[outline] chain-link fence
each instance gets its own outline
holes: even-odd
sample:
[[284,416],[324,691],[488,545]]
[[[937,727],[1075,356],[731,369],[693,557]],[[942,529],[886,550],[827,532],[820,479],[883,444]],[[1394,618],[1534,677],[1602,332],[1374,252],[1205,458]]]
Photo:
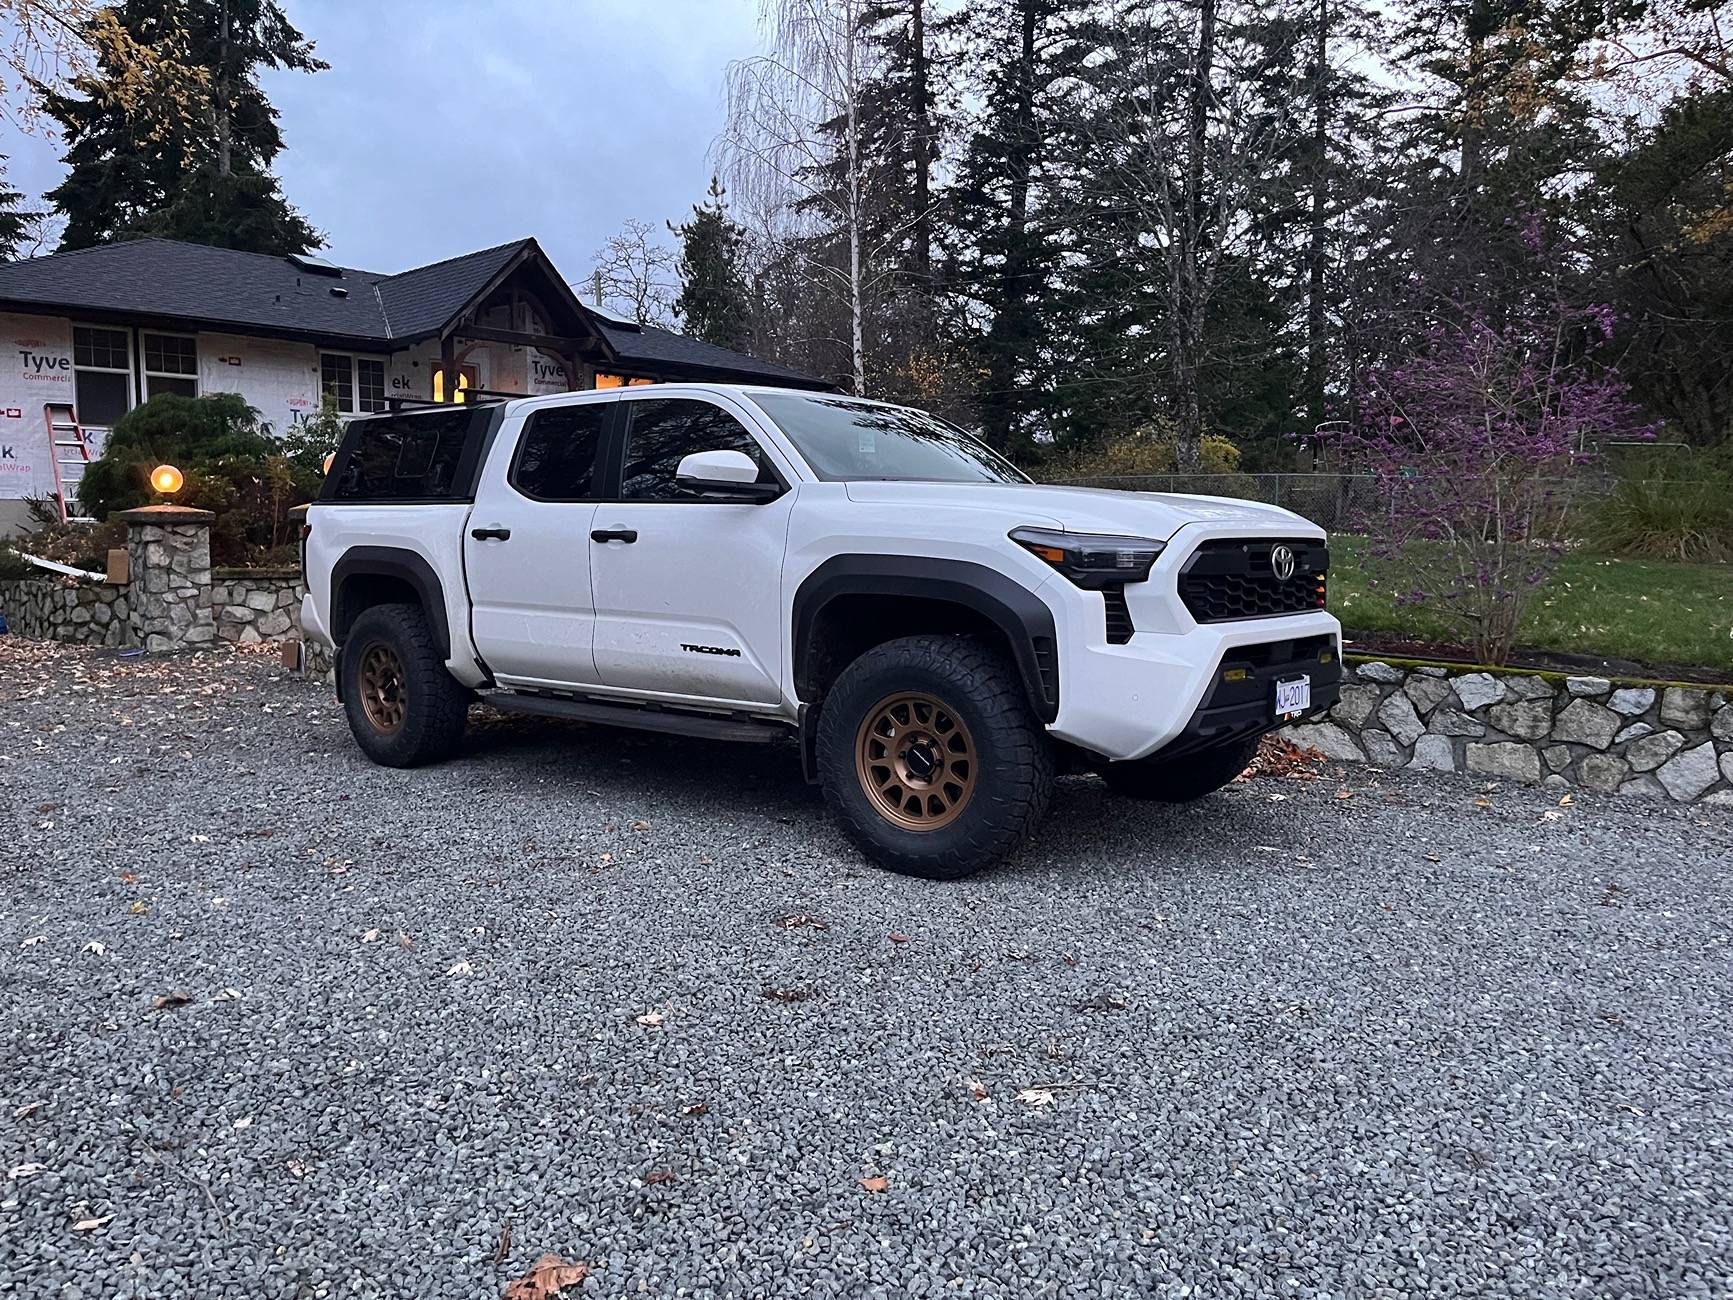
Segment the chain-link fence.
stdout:
[[[1389,509],[1373,476],[1358,473],[1273,473],[1173,474],[1099,477],[1059,480],[1063,485],[1131,491],[1195,494],[1263,502],[1286,508],[1332,532],[1360,532],[1375,527],[1381,511]],[[1573,478],[1538,481],[1536,485],[1558,491],[1579,504],[1610,489],[1612,480],[1588,473]]]
[[1379,493],[1373,476],[1332,473],[1230,473],[1226,474],[1170,474],[1098,477],[1063,481],[1065,485],[1142,492],[1183,493],[1259,501],[1289,509],[1333,532],[1361,526],[1376,510]]

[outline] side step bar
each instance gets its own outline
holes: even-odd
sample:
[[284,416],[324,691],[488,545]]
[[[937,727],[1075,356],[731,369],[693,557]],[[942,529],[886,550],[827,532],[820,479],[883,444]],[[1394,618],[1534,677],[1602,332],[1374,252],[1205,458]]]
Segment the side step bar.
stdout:
[[714,716],[639,705],[611,704],[561,697],[496,691],[477,694],[481,703],[506,711],[701,738],[764,744],[792,733],[792,728],[770,721],[750,720],[741,715]]

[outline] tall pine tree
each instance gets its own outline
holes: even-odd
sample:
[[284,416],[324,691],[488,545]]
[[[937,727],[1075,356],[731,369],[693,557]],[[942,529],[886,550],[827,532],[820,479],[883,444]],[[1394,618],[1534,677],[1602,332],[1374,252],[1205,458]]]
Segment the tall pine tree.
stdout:
[[743,230],[728,216],[724,191],[718,178],[713,177],[705,202],[694,206],[690,221],[669,227],[680,238],[679,273],[682,289],[674,305],[688,335],[718,346],[744,350],[751,342],[751,306],[743,260]]
[[284,147],[275,112],[256,80],[261,66],[314,72],[326,67],[275,0],[120,0],[115,12],[126,32],[143,44],[173,21],[184,35],[187,65],[202,71],[207,81],[193,113],[146,96],[126,106],[105,88],[125,72],[102,58],[93,77],[73,83],[76,94],[48,93],[44,106],[66,136],[69,175],[48,197],[67,220],[61,251],[130,238],[156,236],[266,253],[306,252],[321,245],[321,237],[283,197],[270,165]]

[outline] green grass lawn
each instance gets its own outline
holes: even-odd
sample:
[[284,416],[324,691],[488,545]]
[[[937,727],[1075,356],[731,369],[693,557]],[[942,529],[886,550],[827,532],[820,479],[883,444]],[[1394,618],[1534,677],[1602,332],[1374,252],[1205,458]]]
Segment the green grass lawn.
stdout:
[[[1520,648],[1598,655],[1656,665],[1692,665],[1733,675],[1733,566],[1627,559],[1575,552],[1565,557],[1548,583],[1533,595],[1519,640]],[[1331,538],[1330,607],[1348,631],[1463,644],[1462,625],[1422,605],[1397,606],[1388,583],[1389,567],[1370,556],[1365,539],[1337,534]]]

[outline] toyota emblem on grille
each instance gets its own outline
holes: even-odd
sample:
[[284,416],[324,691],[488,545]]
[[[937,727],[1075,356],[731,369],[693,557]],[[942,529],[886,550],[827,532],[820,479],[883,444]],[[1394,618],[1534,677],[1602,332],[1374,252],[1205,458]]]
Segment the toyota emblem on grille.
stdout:
[[1271,552],[1271,564],[1274,575],[1277,579],[1284,582],[1292,578],[1296,570],[1296,555],[1288,545],[1276,545]]

